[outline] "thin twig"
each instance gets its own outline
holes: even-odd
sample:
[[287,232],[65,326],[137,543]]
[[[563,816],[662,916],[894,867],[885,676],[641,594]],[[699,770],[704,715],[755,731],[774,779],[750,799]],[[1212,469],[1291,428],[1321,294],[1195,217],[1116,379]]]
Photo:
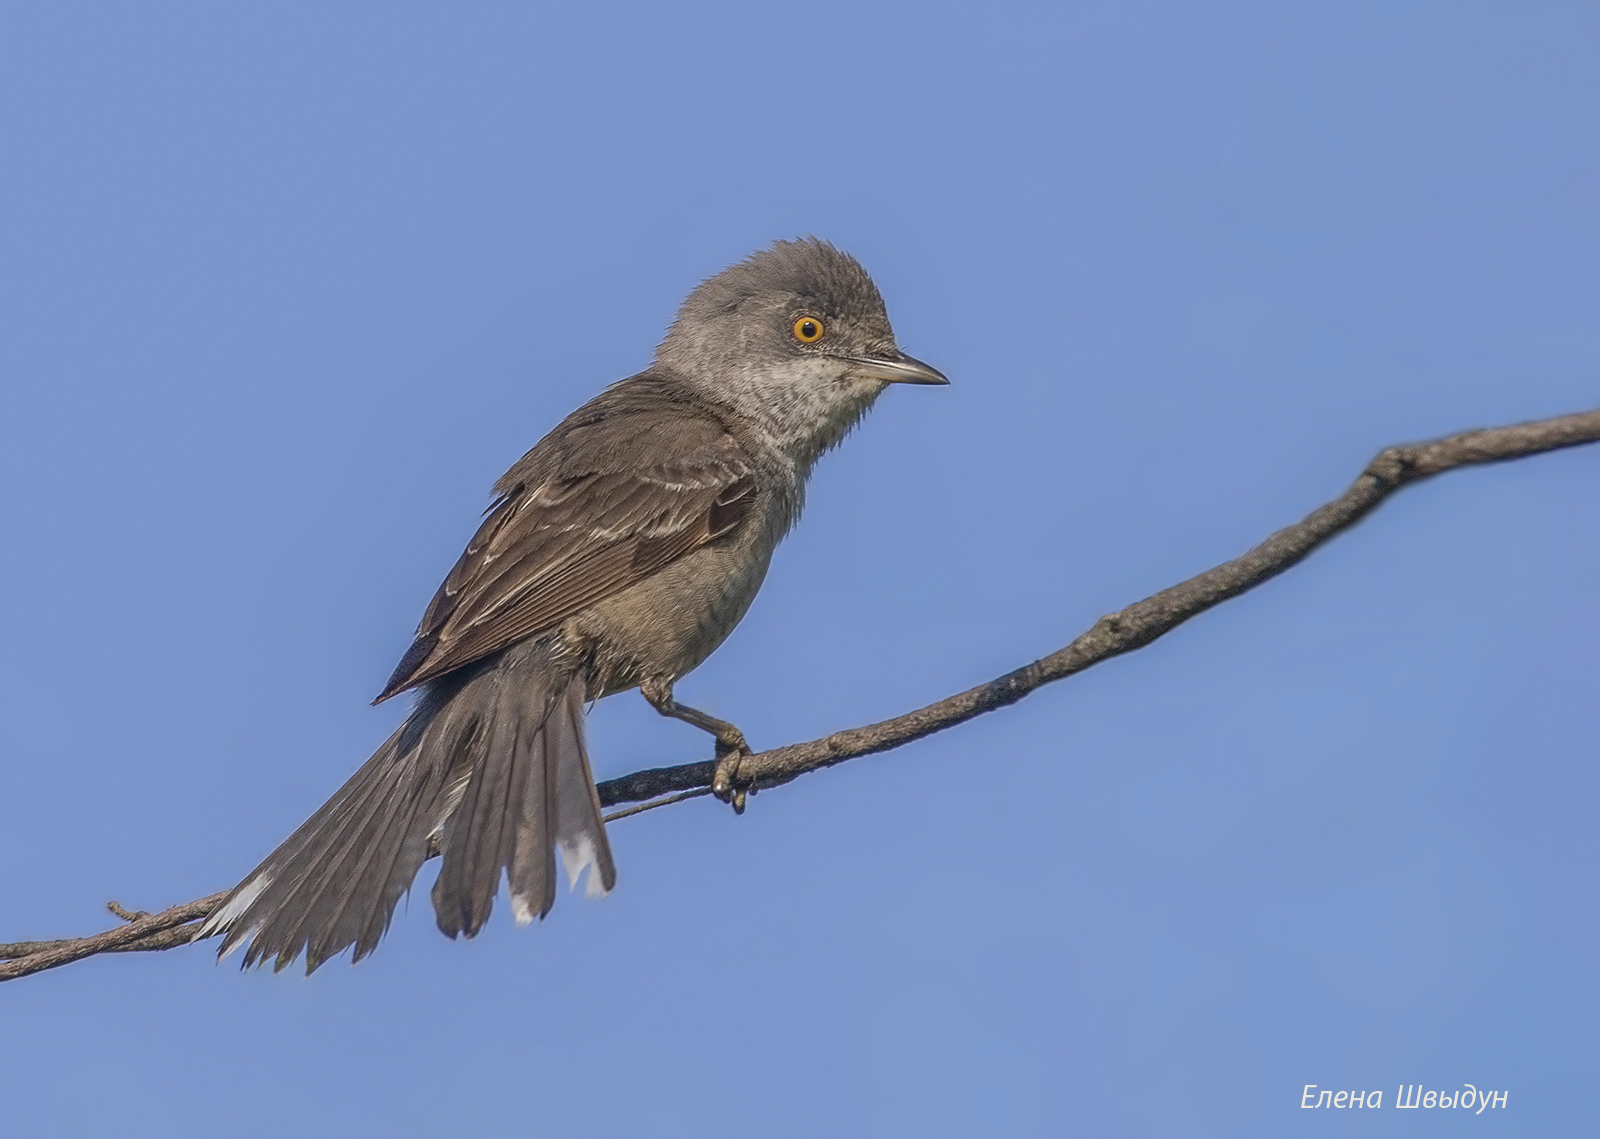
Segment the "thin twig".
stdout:
[[[1600,409],[1535,422],[1459,434],[1431,442],[1389,448],[1378,454],[1345,493],[1241,556],[1107,616],[1059,651],[989,682],[892,719],[743,757],[735,774],[739,786],[766,789],[849,759],[895,748],[1018,701],[1040,687],[1151,643],[1196,615],[1281,574],[1367,515],[1401,487],[1456,468],[1506,461],[1600,440]],[[151,915],[129,914],[113,904],[113,912],[130,920],[115,929],[86,938],[0,944],[0,982],[104,952],[156,950],[188,943],[204,917],[225,897],[225,892]],[[641,803],[605,817],[608,822],[708,793],[716,764],[703,762],[637,772],[597,785],[601,804]]]
[[226,896],[225,891],[126,923],[114,929],[92,936],[49,943],[26,955],[0,963],[0,982],[62,965],[103,952],[132,949],[165,948],[186,942],[189,938],[178,941],[152,936],[166,933],[177,927],[205,916]]
[[659,799],[635,805],[603,816],[603,821],[609,823],[660,807],[711,794],[711,788],[706,786],[689,790]]

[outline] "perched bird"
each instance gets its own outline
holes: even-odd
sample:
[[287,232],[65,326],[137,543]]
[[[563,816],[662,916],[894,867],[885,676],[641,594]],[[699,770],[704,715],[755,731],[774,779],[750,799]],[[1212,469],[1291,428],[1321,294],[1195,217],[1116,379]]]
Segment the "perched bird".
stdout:
[[689,294],[647,370],[612,386],[562,421],[500,479],[485,520],[429,604],[415,637],[377,701],[417,688],[420,694],[408,719],[336,794],[225,898],[198,935],[225,933],[221,955],[248,941],[244,964],[273,959],[280,970],[304,953],[308,972],[352,944],[357,962],[374,949],[424,861],[437,850],[443,863],[431,895],[440,930],[452,937],[480,932],[505,873],[513,914],[523,925],[550,911],[556,891],[556,851],[573,886],[586,868],[589,894],[609,892],[616,874],[584,742],[584,704],[636,686],[659,712],[712,733],[720,761],[714,790],[742,807],[743,794],[727,774],[746,744],[737,727],[675,702],[672,684],[704,661],[742,619],[764,579],[773,551],[800,515],[806,482],[817,459],[842,439],[890,383],[946,384],[943,374],[898,350],[880,293],[858,262],[824,241],[780,241],[707,280]]

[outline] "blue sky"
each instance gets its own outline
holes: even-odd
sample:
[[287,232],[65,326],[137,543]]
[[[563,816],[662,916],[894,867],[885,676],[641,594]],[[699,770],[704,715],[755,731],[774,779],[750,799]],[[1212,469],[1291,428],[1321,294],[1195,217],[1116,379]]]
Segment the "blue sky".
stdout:
[[[98,930],[107,898],[151,910],[231,885],[302,820],[387,736],[402,707],[368,708],[501,471],[572,407],[642,365],[687,288],[771,239],[815,232],[856,253],[878,278],[903,345],[953,377],[948,390],[895,390],[817,474],[805,517],[740,630],[678,691],[770,747],[902,712],[1051,652],[1102,615],[1227,558],[1339,492],[1382,445],[1600,405],[1600,19],[1592,5],[1098,3],[1094,5],[11,5],[0,18],[0,591],[10,600],[0,682],[6,822],[0,940]],[[421,888],[373,959],[303,977],[217,968],[206,950],[102,958],[0,988],[0,1132],[18,1134],[631,1136],[1453,1134],[1463,1123],[1391,1108],[1397,1084],[1509,1089],[1508,1107],[1473,1117],[1480,1134],[1569,1134],[1591,1125],[1599,894],[1594,717],[1600,668],[1600,447],[1452,475],[1409,491],[1298,569],[1153,645],[960,729],[760,795],[742,819],[704,799],[613,825],[620,887],[602,903],[564,896],[542,928],[517,930],[502,909],[475,943],[441,939]],[[590,716],[600,775],[703,757],[704,740],[625,694]],[[1386,1091],[1378,1112],[1301,1111],[1308,1085]]]

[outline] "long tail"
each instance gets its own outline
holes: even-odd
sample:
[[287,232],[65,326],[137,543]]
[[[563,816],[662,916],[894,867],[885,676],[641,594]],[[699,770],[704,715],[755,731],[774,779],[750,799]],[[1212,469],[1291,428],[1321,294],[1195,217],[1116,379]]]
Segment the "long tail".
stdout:
[[559,848],[571,884],[587,865],[589,894],[609,892],[616,876],[584,743],[582,679],[543,645],[521,645],[476,669],[432,682],[409,719],[335,795],[230,893],[201,929],[200,938],[226,932],[219,956],[250,940],[243,959],[246,968],[272,957],[279,971],[304,952],[308,973],[352,944],[356,962],[373,951],[432,847],[442,850],[444,861],[432,894],[439,928],[450,937],[476,935],[487,919],[504,869],[514,915],[522,925],[549,912],[556,892],[554,851]]

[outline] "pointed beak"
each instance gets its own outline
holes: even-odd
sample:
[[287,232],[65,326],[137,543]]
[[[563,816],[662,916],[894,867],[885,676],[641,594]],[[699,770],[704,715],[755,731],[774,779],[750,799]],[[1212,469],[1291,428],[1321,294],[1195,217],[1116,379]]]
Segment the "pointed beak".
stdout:
[[844,357],[854,366],[853,371],[857,376],[893,383],[905,383],[927,385],[948,385],[950,381],[944,374],[927,364],[901,352],[896,352],[891,355],[877,356]]

